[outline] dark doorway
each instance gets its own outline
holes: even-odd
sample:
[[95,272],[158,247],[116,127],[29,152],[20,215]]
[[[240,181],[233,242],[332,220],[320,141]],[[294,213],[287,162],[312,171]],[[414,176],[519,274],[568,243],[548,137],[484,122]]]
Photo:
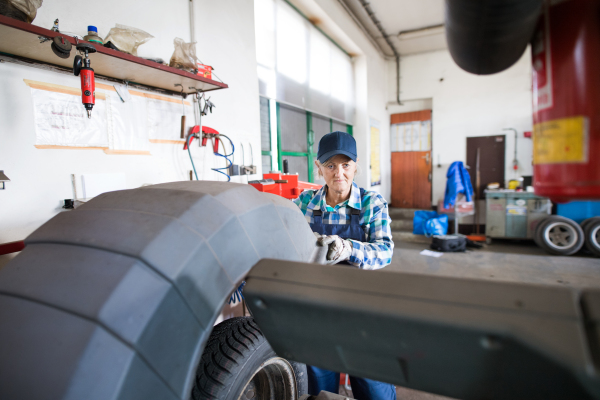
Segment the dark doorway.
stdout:
[[504,187],[505,171],[505,135],[497,135],[495,136],[473,137],[467,137],[467,154],[466,163],[469,167],[469,172],[474,191],[476,191],[477,163],[477,153],[479,148],[480,189],[477,198],[484,199],[484,191],[489,183],[498,182],[500,187]]

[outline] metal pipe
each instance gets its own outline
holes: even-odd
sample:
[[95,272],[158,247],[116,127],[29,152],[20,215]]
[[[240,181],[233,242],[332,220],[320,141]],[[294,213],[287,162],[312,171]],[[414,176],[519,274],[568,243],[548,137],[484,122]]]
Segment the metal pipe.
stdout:
[[390,56],[386,56],[385,53],[378,42],[376,40],[368,31],[360,21],[349,8],[345,3],[344,0],[338,0],[339,3],[345,10],[357,25],[359,28],[373,45],[382,57],[387,59]]
[[394,45],[391,41],[387,33],[379,20],[376,16],[370,5],[370,3],[366,0],[359,0],[360,3],[369,16],[371,20],[375,25],[392,51],[394,55],[396,63],[396,69],[397,77],[396,75],[397,91],[397,104],[403,105],[400,98],[400,55]]
[[518,134],[516,129],[512,128],[503,128],[503,130],[510,130],[514,131],[515,138],[514,141],[515,141],[514,146],[514,151],[513,168],[513,172],[515,175],[516,178],[516,172],[518,168],[517,149],[517,144]]
[[420,28],[400,31],[397,36],[399,40],[406,40],[415,38],[420,37],[433,35],[440,34],[444,34],[444,24],[439,24]]
[[193,0],[189,0],[190,28],[190,42],[195,42],[195,30],[194,15],[194,11]]

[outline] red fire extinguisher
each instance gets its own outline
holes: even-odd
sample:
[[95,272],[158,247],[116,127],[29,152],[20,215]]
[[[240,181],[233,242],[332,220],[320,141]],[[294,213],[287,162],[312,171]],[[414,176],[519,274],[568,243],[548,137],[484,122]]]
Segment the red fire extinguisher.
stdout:
[[600,2],[596,0],[569,0],[552,4],[547,0],[532,42],[533,90],[533,101],[534,186],[536,194],[548,197],[557,202],[579,199],[600,199],[600,18]]

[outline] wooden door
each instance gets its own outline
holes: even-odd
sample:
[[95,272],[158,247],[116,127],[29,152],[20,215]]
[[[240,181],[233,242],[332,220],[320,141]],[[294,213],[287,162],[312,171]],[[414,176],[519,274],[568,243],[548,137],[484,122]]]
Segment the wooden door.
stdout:
[[[413,112],[396,114],[391,115],[391,125],[399,128],[416,123],[421,123],[429,126],[429,133],[424,135],[419,131],[419,144],[415,149],[415,145],[397,145],[403,141],[398,137],[392,140],[391,149],[392,177],[392,188],[391,203],[392,207],[423,209],[431,209],[432,200],[431,195],[432,191],[431,186],[431,109]],[[408,139],[406,135],[403,140]]]
[[402,208],[431,209],[431,151],[412,151],[410,152],[392,152],[392,206]]

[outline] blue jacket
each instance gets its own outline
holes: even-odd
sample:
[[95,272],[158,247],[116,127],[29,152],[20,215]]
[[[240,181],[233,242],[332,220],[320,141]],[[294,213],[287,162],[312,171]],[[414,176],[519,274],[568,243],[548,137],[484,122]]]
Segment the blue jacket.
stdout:
[[466,168],[464,167],[463,162],[457,161],[451,164],[447,173],[447,179],[444,202],[444,209],[454,205],[458,194],[461,193],[465,194],[466,201],[472,201],[473,197],[473,188],[471,183],[470,176]]

